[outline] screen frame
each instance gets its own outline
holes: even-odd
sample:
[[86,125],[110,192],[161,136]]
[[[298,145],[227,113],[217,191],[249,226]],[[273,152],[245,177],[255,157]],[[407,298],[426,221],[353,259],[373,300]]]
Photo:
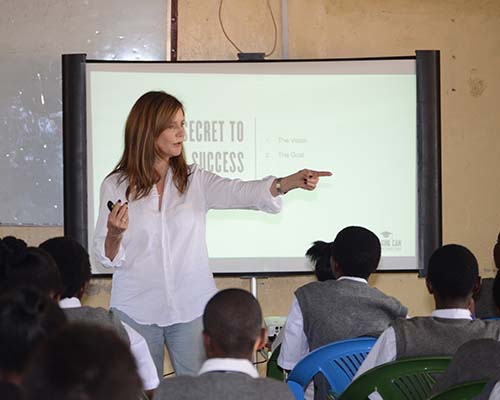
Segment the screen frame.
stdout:
[[[427,263],[433,251],[442,244],[441,150],[440,79],[440,55],[438,50],[417,51],[415,56],[319,59],[269,60],[261,61],[229,61],[129,61],[87,60],[85,54],[62,54],[63,102],[63,159],[64,181],[64,235],[74,238],[88,250],[87,166],[87,128],[86,63],[168,64],[233,63],[274,63],[389,60],[416,60],[417,126],[417,256],[418,272],[421,277],[426,275]],[[216,272],[215,276],[269,276],[310,274],[314,272],[283,272],[250,273]],[[409,272],[413,270],[384,270],[379,272]],[[99,273],[94,276],[105,276],[111,274]]]

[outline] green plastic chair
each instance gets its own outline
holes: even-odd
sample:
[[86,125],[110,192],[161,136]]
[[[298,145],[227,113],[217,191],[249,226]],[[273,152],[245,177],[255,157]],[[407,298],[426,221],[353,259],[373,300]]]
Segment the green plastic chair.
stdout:
[[486,384],[489,380],[479,380],[477,381],[469,382],[454,386],[430,398],[430,400],[469,400],[480,394]]
[[266,372],[266,377],[274,379],[283,382],[285,381],[285,374],[283,369],[278,365],[277,361],[281,348],[281,344],[276,347],[276,348],[272,353],[267,363]]
[[421,357],[415,358],[400,360],[381,365],[366,372],[355,380],[342,394],[339,400],[365,400],[372,392],[377,391],[384,399],[395,400],[423,400],[427,399],[436,380],[445,370],[451,360],[451,357]]

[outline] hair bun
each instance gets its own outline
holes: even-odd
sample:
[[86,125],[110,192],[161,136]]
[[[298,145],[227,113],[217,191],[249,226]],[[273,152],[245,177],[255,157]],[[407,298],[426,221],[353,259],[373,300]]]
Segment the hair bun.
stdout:
[[321,241],[315,241],[311,247],[307,250],[306,255],[312,262],[315,262],[322,258],[328,257],[329,259],[331,252],[331,248],[332,244],[327,242]]
[[0,240],[0,265],[14,266],[25,260],[28,254],[26,241],[11,236],[7,236]]

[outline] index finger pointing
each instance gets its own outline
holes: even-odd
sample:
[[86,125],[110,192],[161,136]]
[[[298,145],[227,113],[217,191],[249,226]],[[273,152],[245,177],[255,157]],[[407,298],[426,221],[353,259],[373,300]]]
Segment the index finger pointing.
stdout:
[[331,176],[333,175],[332,172],[328,171],[313,171],[318,177],[327,176]]

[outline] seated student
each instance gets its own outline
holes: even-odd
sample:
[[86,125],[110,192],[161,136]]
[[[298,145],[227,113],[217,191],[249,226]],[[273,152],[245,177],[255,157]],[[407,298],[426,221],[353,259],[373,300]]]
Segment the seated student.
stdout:
[[0,239],[0,292],[21,286],[27,286],[34,287],[57,301],[61,290],[61,279],[59,271],[53,259],[45,250],[35,247],[28,247],[23,240],[10,236]]
[[66,327],[50,337],[34,356],[23,378],[23,385],[26,394],[25,399],[30,400],[46,399],[55,400],[80,399],[105,400],[139,400],[143,389],[133,356],[126,345],[113,330],[96,325],[75,323],[69,323]]
[[64,314],[58,306],[46,295],[33,288],[17,288],[17,289],[5,292],[0,297],[0,399],[16,399],[21,398],[21,378],[30,357],[35,350],[45,339],[63,326],[67,322]]
[[[490,380],[483,390],[478,396],[473,399],[477,400],[496,400],[500,399],[500,368],[498,369],[496,377]],[[494,279],[493,286],[492,290],[494,303],[497,309],[500,310],[500,271],[498,271]],[[500,260],[500,249],[497,243],[495,247],[495,261]],[[492,354],[500,359],[500,356],[495,353]],[[484,370],[484,366],[481,364],[481,370]],[[500,263],[496,262],[497,266],[500,266]]]
[[[376,269],[380,261],[381,251],[380,241],[374,233],[362,227],[351,226],[340,231],[324,256],[330,259],[334,275],[338,279],[310,283],[297,289],[285,327],[285,332],[278,363],[282,368],[290,370],[310,351],[331,342],[363,336],[379,336],[397,317],[406,317],[407,309],[397,300],[368,285],[367,279]],[[317,382],[320,378],[315,380],[318,386],[315,398],[325,398],[326,384]]]
[[171,399],[182,400],[200,399],[211,400],[229,399],[248,400],[263,400],[267,399],[280,400],[292,400],[293,396],[284,383],[265,378],[260,378],[251,361],[254,352],[263,346],[265,338],[265,331],[262,327],[262,316],[260,307],[256,299],[249,293],[240,289],[226,289],[216,294],[206,305],[203,316],[203,340],[208,359],[203,365],[198,376],[182,376],[164,379],[161,383],[154,397],[155,400],[167,400]]
[[453,244],[441,247],[434,252],[429,261],[426,282],[428,290],[434,297],[436,308],[430,317],[417,317],[409,319],[398,319],[381,335],[356,374],[355,378],[364,372],[378,365],[399,359],[423,356],[453,355],[462,344],[474,339],[489,338],[498,340],[500,336],[500,321],[473,320],[470,311],[473,291],[479,285],[478,266],[475,256],[465,247]]
[[[492,289],[493,291],[493,284],[494,278],[487,278],[481,280],[481,287],[478,293],[474,296],[475,304],[475,314],[476,318],[482,318],[499,317],[500,313],[495,304],[493,298]],[[494,261],[496,268],[500,270],[500,232],[498,235],[497,242],[494,246],[493,251],[493,255]]]
[[111,328],[126,338],[126,342],[130,344],[130,348],[138,366],[139,373],[143,382],[144,389],[152,396],[152,392],[159,384],[159,378],[152,358],[144,338],[132,328],[118,319],[112,312],[99,307],[82,306],[81,299],[91,279],[91,267],[88,253],[79,243],[69,237],[56,237],[41,243],[40,247],[49,253],[54,259],[60,272],[62,283],[61,299],[59,303],[70,322],[87,322]]
[[495,339],[479,339],[467,342],[459,347],[452,360],[443,375],[439,377],[432,390],[432,394],[437,394],[454,386],[469,382],[486,379],[497,379],[500,375],[500,342]]
[[[458,349],[446,371],[439,379],[433,388],[433,393],[438,393],[456,385],[477,380],[488,379],[493,379],[496,381],[500,375],[500,342],[495,339],[479,339],[467,342]],[[500,310],[500,270],[493,280],[492,292],[491,295],[495,309]]]

